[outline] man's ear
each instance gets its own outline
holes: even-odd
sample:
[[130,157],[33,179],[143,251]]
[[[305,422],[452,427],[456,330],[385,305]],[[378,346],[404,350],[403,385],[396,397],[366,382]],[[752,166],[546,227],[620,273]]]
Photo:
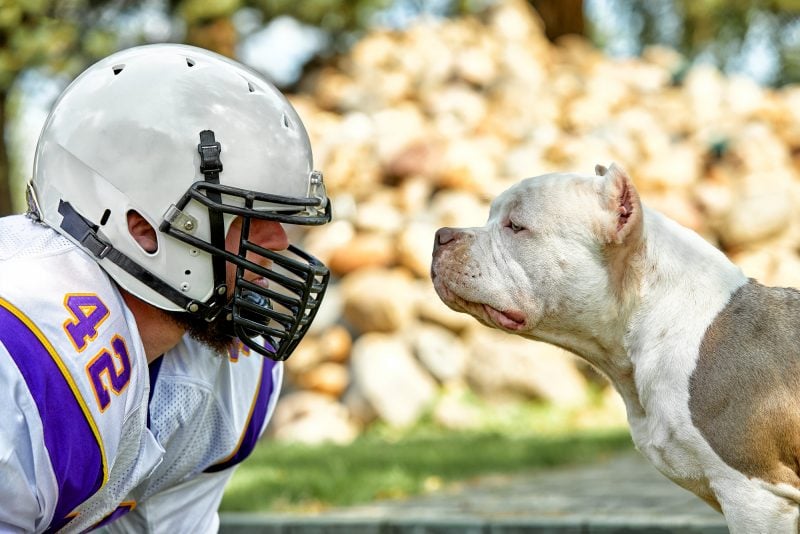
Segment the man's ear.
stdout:
[[609,216],[605,221],[603,230],[608,243],[619,245],[625,243],[629,244],[640,239],[642,230],[643,220],[642,205],[637,191],[627,173],[613,162],[607,169],[599,164],[595,169],[597,174],[603,178],[600,191],[601,197],[601,203]]
[[143,216],[134,210],[129,210],[127,214],[128,229],[131,235],[134,239],[144,251],[151,254],[156,252],[158,248],[157,238],[155,230],[152,225],[145,220]]

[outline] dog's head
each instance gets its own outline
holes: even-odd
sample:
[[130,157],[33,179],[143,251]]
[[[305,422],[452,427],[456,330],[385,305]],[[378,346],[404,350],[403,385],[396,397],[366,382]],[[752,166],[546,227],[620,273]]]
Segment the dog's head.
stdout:
[[442,228],[436,233],[431,274],[437,294],[453,310],[469,313],[488,326],[560,344],[556,336],[597,326],[598,314],[618,313],[620,299],[627,299],[636,278],[630,264],[643,243],[643,213],[638,195],[630,179],[622,169],[613,164],[607,169],[598,164],[595,175],[549,174],[524,180],[499,195],[492,204],[487,224],[476,228]]

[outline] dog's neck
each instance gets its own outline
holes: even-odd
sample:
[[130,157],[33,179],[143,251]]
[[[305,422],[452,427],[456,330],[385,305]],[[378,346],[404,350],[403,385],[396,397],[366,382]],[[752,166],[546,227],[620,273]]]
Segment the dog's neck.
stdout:
[[624,322],[621,344],[623,354],[607,356],[617,381],[615,385],[629,404],[637,404],[647,412],[653,390],[644,385],[653,374],[673,373],[675,383],[687,381],[693,369],[700,343],[707,327],[729,300],[731,295],[749,280],[744,273],[721,252],[694,232],[657,213],[645,209],[645,239],[642,256],[636,268],[640,269],[636,301],[626,315],[619,318]]
[[[706,327],[727,302],[733,292],[748,281],[747,277],[720,251],[705,241],[700,236],[655,212],[645,209],[643,245],[628,267],[640,271],[626,278],[636,287],[627,288],[624,299],[619,299],[607,310],[596,310],[590,328],[585,326],[565,331],[562,324],[549,329],[543,324],[537,331],[537,338],[560,346],[581,356],[607,376],[626,401],[630,415],[644,415],[650,402],[642,387],[650,368],[657,368],[670,359],[693,362]],[[686,380],[691,370],[686,366],[665,366],[659,373],[674,372],[680,374],[675,380]]]

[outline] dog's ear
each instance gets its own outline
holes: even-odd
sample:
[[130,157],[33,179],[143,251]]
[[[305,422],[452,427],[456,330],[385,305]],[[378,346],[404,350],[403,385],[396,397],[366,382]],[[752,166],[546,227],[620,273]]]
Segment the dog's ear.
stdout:
[[603,176],[607,173],[608,169],[604,166],[600,164],[596,164],[598,165],[595,165],[595,174],[598,176]]
[[615,244],[632,243],[640,239],[643,221],[642,207],[639,196],[630,178],[624,170],[613,162],[608,169],[600,165],[596,166],[597,175],[602,177],[601,202],[610,217],[606,219],[604,231],[608,244]]

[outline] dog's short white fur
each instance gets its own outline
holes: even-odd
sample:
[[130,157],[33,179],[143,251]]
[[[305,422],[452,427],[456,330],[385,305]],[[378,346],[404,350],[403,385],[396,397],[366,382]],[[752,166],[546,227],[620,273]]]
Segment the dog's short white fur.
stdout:
[[624,399],[634,444],[662,473],[724,514],[731,532],[797,533],[800,497],[800,291],[765,287],[750,279],[722,253],[692,231],[643,206],[630,177],[613,163],[608,169],[598,164],[594,175],[552,174],[526,179],[499,195],[492,204],[488,221],[482,228],[441,228],[436,235],[431,273],[438,295],[450,308],[471,314],[487,326],[561,346],[586,359],[608,377]]

